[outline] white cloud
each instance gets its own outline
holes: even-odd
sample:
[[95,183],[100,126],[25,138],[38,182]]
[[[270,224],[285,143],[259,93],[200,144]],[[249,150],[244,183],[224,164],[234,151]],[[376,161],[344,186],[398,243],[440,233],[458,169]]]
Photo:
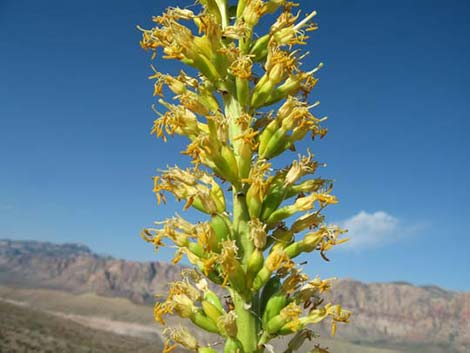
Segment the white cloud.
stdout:
[[373,213],[369,213],[365,211],[362,211],[357,214],[348,219],[347,219],[340,223],[343,228],[348,229],[348,233],[344,235],[352,239],[345,244],[345,247],[360,249],[367,247],[376,247],[394,241],[409,233],[415,227],[409,227],[402,224],[399,219],[383,211],[377,211]]

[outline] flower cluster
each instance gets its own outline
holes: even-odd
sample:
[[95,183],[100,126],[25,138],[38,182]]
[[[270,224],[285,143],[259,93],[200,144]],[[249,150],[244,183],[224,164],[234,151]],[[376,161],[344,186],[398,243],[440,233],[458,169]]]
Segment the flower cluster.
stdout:
[[[165,325],[165,315],[176,315],[209,332],[217,334],[224,338],[226,353],[261,353],[270,347],[269,342],[278,336],[294,334],[285,353],[295,351],[317,335],[310,326],[329,319],[333,335],[338,322],[348,322],[351,313],[332,303],[325,303],[321,295],[331,288],[331,280],[310,279],[294,260],[300,255],[316,251],[327,261],[326,252],[347,240],[340,236],[346,231],[326,223],[322,211],[339,200],[332,194],[332,181],[313,176],[321,165],[309,150],[283,169],[274,168],[276,156],[296,150],[296,144],[307,136],[323,138],[328,130],[321,125],[326,118],[316,117],[312,111],[319,103],[309,103],[309,95],[317,82],[316,73],[323,65],[307,71],[302,70],[302,46],[306,44],[308,33],[317,29],[314,19],[316,11],[302,16],[295,3],[284,0],[240,0],[230,7],[227,0],[199,0],[198,5],[188,8],[170,7],[163,15],[152,18],[155,26],[149,29],[138,28],[142,31],[141,47],[152,52],[152,60],[161,54],[164,59],[171,59],[191,67],[175,76],[158,72],[153,65],[154,95],[160,97],[153,109],[157,115],[152,133],[165,141],[175,134],[187,138],[187,146],[183,153],[191,158],[192,168],[169,167],[154,178],[154,190],[158,203],[165,203],[168,193],[184,203],[184,209],[194,208],[204,214],[205,220],[194,224],[177,215],[142,231],[142,237],[157,248],[168,245],[176,248],[174,264],[185,255],[194,268],[184,272],[182,281],[170,283],[168,297],[155,305],[155,319]],[[216,345],[201,345],[186,326],[165,329],[165,352],[170,352],[178,345],[200,353],[217,353]],[[228,300],[224,301],[209,286],[209,282],[226,290]],[[268,33],[261,34],[260,19],[273,20]],[[172,93],[178,104],[173,104],[163,99],[167,93]],[[230,184],[231,195],[222,187],[223,183]],[[327,351],[317,345],[311,352]],[[197,70],[197,77],[186,73]]]

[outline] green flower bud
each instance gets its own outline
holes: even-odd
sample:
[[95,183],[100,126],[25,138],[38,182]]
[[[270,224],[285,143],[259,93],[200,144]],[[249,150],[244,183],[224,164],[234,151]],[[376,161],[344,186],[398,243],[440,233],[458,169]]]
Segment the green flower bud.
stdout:
[[202,311],[197,311],[193,313],[193,314],[190,318],[193,323],[197,326],[201,328],[206,331],[214,333],[219,333],[219,330],[216,323],[210,318],[205,315]]
[[219,318],[219,317],[223,315],[223,311],[219,310],[219,308],[215,305],[208,301],[205,300],[201,302],[201,303],[203,310],[207,317],[211,318],[216,323]]
[[263,313],[262,318],[263,323],[267,323],[273,318],[278,315],[281,311],[288,303],[288,298],[286,294],[278,291],[277,293],[270,298],[267,302],[266,307]]
[[259,140],[260,141],[258,149],[258,155],[263,156],[266,148],[271,138],[275,132],[279,129],[280,125],[278,120],[272,120],[266,127],[261,134]]
[[276,294],[281,287],[281,282],[279,276],[272,276],[264,286],[261,293],[260,302],[260,313],[264,313],[267,303],[270,298]]
[[250,50],[249,54],[254,56],[254,61],[260,61],[266,58],[266,57],[268,53],[268,45],[270,37],[270,36],[271,35],[267,34],[257,39],[253,44]]
[[217,214],[212,216],[210,223],[211,226],[214,231],[215,234],[218,241],[219,242],[226,240],[231,237],[230,221],[227,216],[219,214]]
[[248,260],[247,268],[246,273],[246,278],[247,288],[251,288],[253,283],[253,280],[257,274],[263,267],[264,261],[264,257],[262,251],[258,249],[255,249],[253,253],[250,256]]

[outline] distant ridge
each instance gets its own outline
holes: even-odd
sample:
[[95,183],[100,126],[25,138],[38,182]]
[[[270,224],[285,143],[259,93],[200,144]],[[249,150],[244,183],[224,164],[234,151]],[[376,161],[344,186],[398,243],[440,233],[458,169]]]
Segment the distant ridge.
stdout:
[[[444,346],[444,352],[469,352],[470,340],[470,292],[460,293],[448,291],[432,285],[417,287],[405,282],[367,284],[348,279],[337,281],[329,298],[354,312],[353,323],[338,330],[342,337],[354,342],[382,342],[386,344],[396,342],[414,344],[424,343]],[[152,304],[156,294],[164,294],[166,290],[166,283],[179,278],[179,269],[173,265],[160,262],[142,262],[127,261],[94,254],[87,246],[74,244],[58,244],[24,241],[0,240],[0,284],[11,286],[58,289],[75,293],[92,292],[102,296],[125,297],[136,303]]]
[[87,246],[74,244],[57,244],[42,242],[4,240],[0,240],[0,283],[10,285],[25,287],[58,289],[76,293],[92,292],[100,295],[126,297],[136,303],[152,304],[156,293],[164,293],[166,283],[170,280],[175,280],[179,277],[179,273],[175,266],[159,262],[150,262],[144,263],[122,260],[107,256],[95,255]]

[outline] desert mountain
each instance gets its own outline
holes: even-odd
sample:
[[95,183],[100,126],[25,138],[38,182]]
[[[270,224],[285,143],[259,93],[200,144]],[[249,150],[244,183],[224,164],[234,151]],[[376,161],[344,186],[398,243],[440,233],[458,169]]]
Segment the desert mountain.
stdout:
[[[385,347],[391,347],[398,344],[413,347],[421,345],[438,348],[435,352],[469,352],[470,338],[470,293],[460,293],[448,291],[437,287],[418,287],[405,283],[381,283],[367,284],[351,280],[341,280],[335,285],[331,294],[331,299],[354,312],[353,324],[338,330],[342,338],[351,342],[362,343],[380,343]],[[26,241],[0,240],[0,284],[12,287],[54,289],[77,294],[84,293],[93,293],[99,296],[127,298],[138,304],[153,304],[155,295],[165,293],[165,283],[179,279],[179,269],[172,265],[159,262],[140,262],[126,261],[94,254],[85,246],[73,244],[56,244]]]

